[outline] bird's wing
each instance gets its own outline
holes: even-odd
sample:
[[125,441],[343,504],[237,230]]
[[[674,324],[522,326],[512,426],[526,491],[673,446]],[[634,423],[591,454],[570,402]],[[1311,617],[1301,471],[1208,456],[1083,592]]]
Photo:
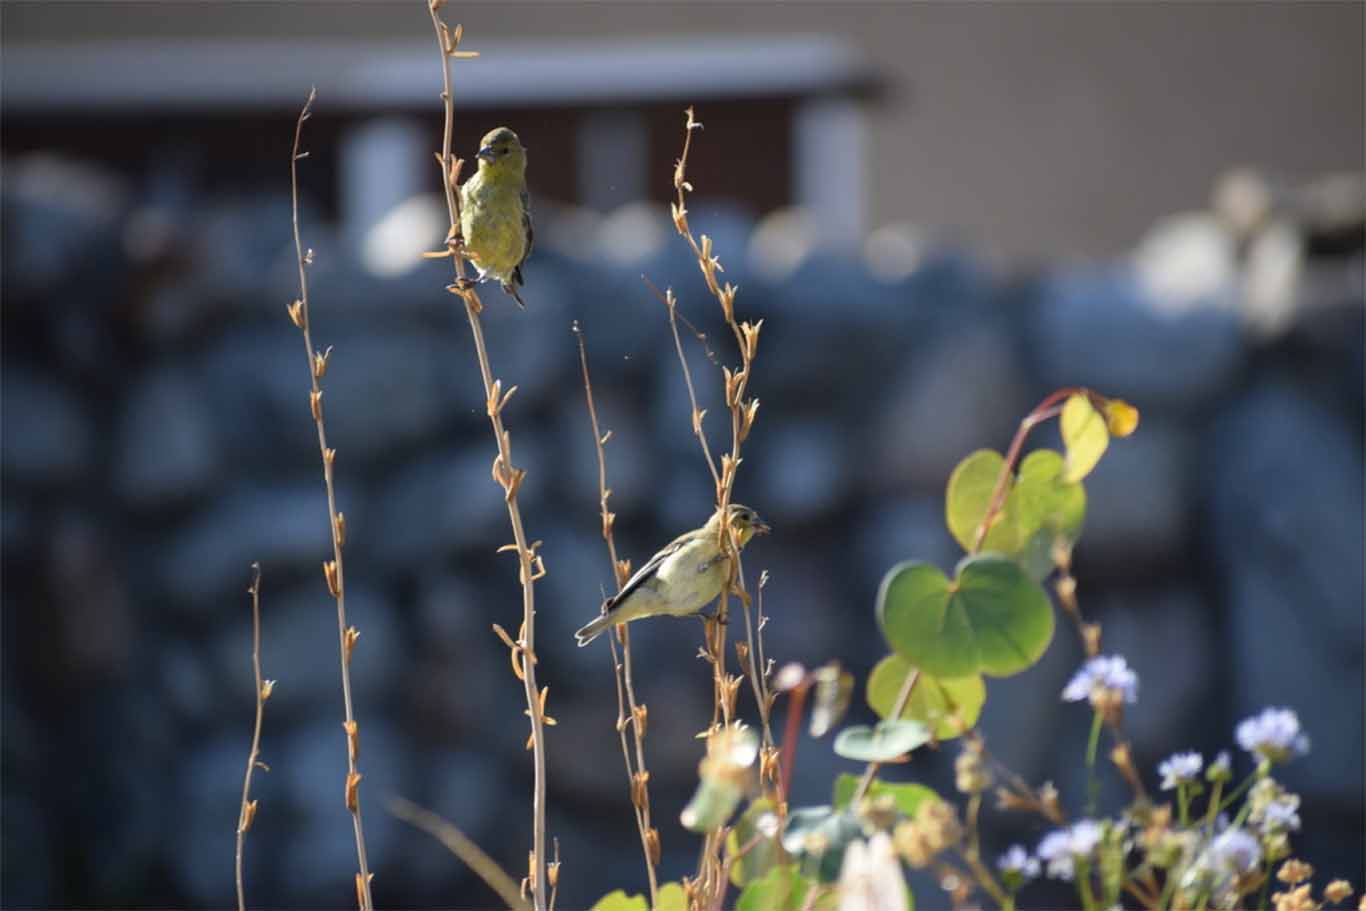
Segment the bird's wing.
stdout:
[[671,556],[678,552],[690,539],[694,532],[689,532],[679,537],[655,554],[631,576],[615,597],[609,600],[607,605],[609,609],[621,603],[632,593],[656,576],[662,564]]
[[521,272],[521,266],[531,254],[534,241],[534,229],[530,211],[529,193],[524,188],[521,194],[521,200],[523,224],[526,242],[523,256],[513,270],[514,284],[519,285],[525,284]]

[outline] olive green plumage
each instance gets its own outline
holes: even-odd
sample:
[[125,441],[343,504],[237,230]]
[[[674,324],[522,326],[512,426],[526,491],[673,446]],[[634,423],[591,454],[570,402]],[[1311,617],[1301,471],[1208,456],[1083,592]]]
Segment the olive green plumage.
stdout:
[[[587,624],[575,633],[579,646],[584,646],[610,627],[645,617],[662,615],[683,616],[698,614],[719,597],[729,574],[726,558],[720,544],[718,514],[714,513],[704,527],[685,533],[658,552],[629,579],[618,594],[604,603],[602,615]],[[754,535],[767,533],[769,529],[752,509],[738,504],[730,504],[729,515],[739,546],[743,548]]]
[[465,256],[478,272],[478,281],[496,279],[521,308],[525,306],[517,290],[523,283],[521,267],[531,251],[534,237],[525,178],[526,151],[516,134],[508,127],[498,127],[483,136],[477,156],[478,171],[461,186],[461,225]]

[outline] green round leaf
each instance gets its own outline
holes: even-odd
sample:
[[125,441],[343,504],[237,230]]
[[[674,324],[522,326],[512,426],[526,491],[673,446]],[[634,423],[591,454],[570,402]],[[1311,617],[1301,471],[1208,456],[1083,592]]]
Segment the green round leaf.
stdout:
[[919,722],[908,720],[881,721],[875,727],[855,726],[841,731],[834,742],[834,752],[841,757],[864,762],[883,762],[899,757],[932,740],[929,729]]
[[878,593],[877,616],[885,637],[895,651],[932,676],[953,678],[985,673],[994,676],[1008,676],[1029,667],[1041,657],[1053,635],[1054,617],[1048,597],[1017,563],[1000,556],[988,554],[964,559],[959,565],[957,578],[951,583],[938,568],[918,561],[899,564],[886,575]]
[[1042,449],[1030,453],[1021,463],[1017,482],[1011,496],[1011,507],[1017,526],[1027,536],[1042,527],[1051,528],[1073,540],[1078,536],[1085,516],[1086,500],[1084,487],[1078,482],[1067,482],[1063,478],[1065,464],[1064,457],[1054,450]]
[[680,815],[680,823],[691,832],[709,832],[723,825],[730,817],[743,796],[743,789],[731,780],[718,776],[701,779],[690,801]]
[[687,898],[681,884],[671,882],[659,886],[654,911],[687,911]]
[[[970,730],[976,723],[986,698],[986,687],[980,675],[952,678],[938,678],[922,672],[900,717],[919,721],[930,727],[938,740],[947,740],[961,735],[960,727],[952,718],[955,711],[963,726]],[[867,700],[870,707],[882,718],[889,717],[906,677],[915,667],[899,655],[893,654],[882,659],[870,673],[867,684]]]
[[[1004,458],[995,451],[983,449],[972,453],[960,462],[951,474],[946,491],[945,507],[946,523],[954,537],[965,551],[972,551],[978,528],[986,513],[994,490],[1005,464]],[[1002,508],[983,542],[983,550],[1013,553],[1020,543],[1005,508],[1007,501],[1003,493]],[[1005,494],[1009,493],[1011,481],[1008,477]]]
[[641,895],[627,896],[624,890],[619,889],[604,896],[596,903],[592,907],[591,911],[649,911],[648,902],[645,896]]
[[[752,881],[764,876],[778,861],[781,852],[775,830],[771,837],[760,837],[759,822],[766,816],[772,816],[775,829],[777,821],[772,800],[759,798],[752,801],[749,806],[740,816],[728,834],[726,842],[727,857],[734,857],[731,867],[731,882],[738,887],[743,887]],[[742,856],[737,856],[742,845],[748,845],[752,842],[752,847]]]
[[801,876],[795,863],[772,868],[766,875],[749,883],[740,894],[735,905],[736,911],[799,911],[804,904],[810,881]]
[[1085,395],[1078,394],[1070,396],[1063,408],[1060,419],[1061,433],[1067,451],[1062,479],[1070,483],[1080,481],[1095,467],[1108,445],[1110,434],[1104,417],[1092,407]]
[[[908,817],[913,817],[921,801],[928,799],[939,799],[937,793],[930,788],[916,783],[892,783],[873,778],[866,795],[873,798],[883,794],[891,794],[899,812]],[[842,809],[850,803],[855,792],[861,776],[843,773],[837,777],[834,788],[834,805],[836,809]]]
[[1082,483],[1066,483],[1062,478],[1065,458],[1054,450],[1037,450],[1026,457],[1021,464],[1017,483],[1011,494],[1010,511],[1016,522],[1022,545],[1016,559],[1034,579],[1042,580],[1053,570],[1055,563],[1053,554],[1055,545],[1062,543],[1071,546],[1080,535],[1086,511],[1086,495]]

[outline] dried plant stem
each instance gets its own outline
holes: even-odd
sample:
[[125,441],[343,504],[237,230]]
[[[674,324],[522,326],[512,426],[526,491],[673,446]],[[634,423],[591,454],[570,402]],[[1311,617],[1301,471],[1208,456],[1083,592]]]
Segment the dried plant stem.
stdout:
[[311,92],[297,120],[290,165],[293,233],[300,285],[300,296],[289,309],[292,320],[302,333],[311,381],[310,404],[317,432],[322,462],[334,558],[323,565],[329,591],[336,601],[344,710],[344,728],[347,738],[348,771],[345,789],[346,805],[352,817],[359,869],[356,880],[357,895],[361,911],[370,911],[373,907],[359,796],[359,786],[362,776],[358,769],[359,735],[354,715],[349,665],[360,632],[346,623],[343,552],[346,519],[336,508],[333,468],[336,452],[327,445],[320,380],[326,373],[331,351],[319,352],[312,346],[307,271],[312,259],[312,251],[305,252],[300,238],[297,163],[308,154],[299,151],[303,124],[310,116],[315,90]]
[[[702,128],[690,106],[686,111],[684,145],[674,169],[675,202],[671,204],[672,219],[677,232],[689,244],[709,291],[719,304],[725,321],[735,339],[742,363],[735,370],[722,366],[725,401],[731,416],[731,452],[721,455],[719,471],[708,450],[702,426],[703,413],[698,409],[676,325],[676,303],[671,292],[665,293],[672,332],[688,383],[694,432],[703,446],[715,483],[720,545],[729,559],[729,573],[718,601],[716,616],[706,621],[706,655],[713,668],[714,704],[712,730],[732,722],[736,697],[744,677],[728,675],[725,663],[726,613],[733,594],[745,607],[749,668],[764,726],[764,744],[760,768],[774,778],[780,776],[779,759],[768,722],[768,703],[753,658],[761,650],[748,614],[750,597],[745,588],[740,550],[732,524],[725,520],[732,500],[737,470],[742,460],[742,446],[752,429],[759,405],[758,398],[745,398],[763,321],[741,323],[736,320],[734,306],[737,289],[729,283],[721,284],[716,274],[725,270],[713,252],[711,239],[705,234],[695,238],[689,223],[685,197],[693,189],[686,176],[693,132]],[[708,833],[697,879],[705,896],[716,902],[722,901],[728,884],[719,855],[725,839],[721,831]]]
[[260,658],[260,607],[259,603],[261,571],[259,562],[251,565],[253,576],[248,590],[251,597],[253,632],[252,658],[256,699],[254,730],[245,772],[238,827],[236,831],[235,874],[239,911],[245,911],[246,906],[244,888],[243,861],[245,837],[255,818],[258,802],[250,799],[250,789],[254,770],[259,766],[267,768],[259,759],[259,748],[265,702],[269,697],[274,683],[263,681]]
[[[652,827],[648,789],[649,774],[645,762],[644,747],[647,713],[646,706],[637,703],[634,691],[629,631],[625,623],[616,628],[615,635],[621,642],[621,658],[619,662],[613,635],[608,637],[618,701],[617,727],[627,773],[633,807],[644,855],[650,891],[651,908],[657,903],[657,854],[660,849],[659,832]],[[597,457],[601,530],[607,548],[618,592],[629,577],[629,562],[618,560],[614,539],[615,514],[607,507],[611,491],[606,485],[605,446],[611,435],[601,433],[594,400],[583,335],[577,321],[572,327],[577,339],[586,399]],[[628,725],[633,733],[635,753],[634,766],[626,735]]]
[[771,730],[770,717],[773,698],[768,689],[766,673],[761,674],[759,668],[763,661],[762,646],[762,628],[764,621],[762,606],[763,592],[767,579],[766,572],[760,578],[757,589],[758,638],[751,615],[750,604],[742,601],[742,608],[746,631],[746,639],[744,657],[747,661],[747,669],[761,719],[762,747],[772,748],[776,745]]
[[[721,306],[724,319],[734,335],[742,363],[736,370],[722,367],[725,383],[725,400],[731,415],[732,434],[731,451],[721,457],[719,477],[713,465],[718,513],[724,516],[730,505],[743,442],[750,433],[759,405],[758,399],[745,399],[762,324],[736,321],[734,305],[737,289],[729,283],[721,284],[716,274],[725,270],[713,252],[711,240],[707,235],[694,236],[687,217],[686,196],[692,189],[686,174],[693,132],[702,128],[690,106],[686,111],[684,145],[674,171],[675,202],[671,204],[672,219],[678,233],[688,244],[696,258],[708,289]],[[729,724],[732,713],[736,686],[726,673],[724,652],[725,634],[723,621],[732,593],[746,604],[750,597],[745,589],[738,547],[731,524],[722,520],[720,524],[721,543],[730,558],[730,572],[721,596],[716,620],[708,622],[708,647],[714,671],[715,710],[713,725],[719,712],[721,723]],[[702,438],[701,415],[694,403],[694,432]],[[678,347],[678,337],[670,307],[671,322]]]
[[517,882],[474,842],[454,825],[436,814],[406,799],[395,797],[389,800],[388,809],[395,816],[434,837],[463,862],[514,911],[529,911],[530,907],[521,896]]
[[469,320],[486,399],[486,408],[498,450],[493,466],[494,479],[502,486],[515,544],[504,549],[516,550],[523,597],[523,615],[521,631],[514,650],[520,661],[519,675],[523,681],[531,727],[530,743],[533,753],[533,843],[528,877],[536,911],[545,911],[547,904],[545,709],[545,695],[536,684],[534,582],[545,574],[543,562],[526,536],[517,495],[526,473],[512,462],[510,437],[500,415],[516,387],[503,391],[501,381],[493,378],[481,324],[482,305],[471,283],[466,278],[461,248],[458,179],[462,163],[451,155],[454,109],[449,58],[473,56],[458,49],[463,31],[459,25],[451,32],[438,14],[445,0],[429,0],[428,7],[441,54],[444,120],[440,166],[450,225],[444,252],[452,259],[456,281],[447,289],[461,297]]

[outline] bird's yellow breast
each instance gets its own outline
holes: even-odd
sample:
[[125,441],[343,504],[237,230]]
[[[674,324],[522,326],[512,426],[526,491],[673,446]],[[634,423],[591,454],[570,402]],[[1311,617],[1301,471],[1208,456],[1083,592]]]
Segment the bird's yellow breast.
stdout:
[[726,577],[725,561],[716,559],[716,549],[708,536],[699,536],[664,561],[657,573],[660,592],[666,595],[667,604],[661,604],[661,613],[685,615],[698,612],[719,595]]
[[506,282],[512,272],[526,257],[527,241],[521,189],[483,180],[481,174],[477,174],[461,188],[462,198],[461,227],[469,260],[483,273]]

